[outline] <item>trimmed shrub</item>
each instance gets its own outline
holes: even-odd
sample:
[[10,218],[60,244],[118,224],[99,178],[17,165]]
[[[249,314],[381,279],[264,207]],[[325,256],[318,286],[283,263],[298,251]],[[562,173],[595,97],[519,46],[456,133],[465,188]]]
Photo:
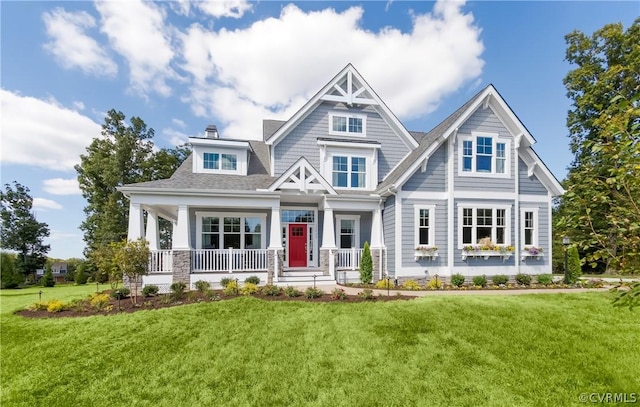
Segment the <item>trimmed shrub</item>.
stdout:
[[331,298],[335,300],[343,300],[347,298],[347,295],[344,289],[339,288],[335,288],[332,292],[331,294]]
[[62,311],[65,309],[65,303],[59,300],[50,300],[47,305],[47,312],[52,313],[54,313]]
[[292,286],[288,286],[284,289],[284,293],[286,297],[292,298],[297,297],[302,295],[302,292]]
[[431,290],[440,289],[443,287],[443,282],[441,278],[436,278],[434,277],[427,283],[426,288]]
[[370,283],[373,277],[373,261],[371,255],[370,247],[368,242],[365,242],[362,257],[360,261],[360,279],[363,284],[366,284]]
[[195,284],[195,287],[198,292],[203,293],[207,290],[210,289],[210,283],[206,281],[201,280],[197,280]]
[[262,289],[261,291],[263,295],[268,296],[277,296],[281,295],[282,291],[283,290],[279,287],[274,285],[265,285]]
[[569,283],[574,283],[579,280],[579,278],[582,274],[582,269],[581,262],[577,247],[573,245],[568,248],[568,273]]
[[225,286],[224,285],[223,293],[225,296],[238,295],[239,293],[239,289],[238,285],[235,280],[230,280],[232,281],[227,282]]
[[451,275],[451,283],[453,286],[460,287],[464,284],[465,280],[465,278],[462,274],[458,273]]
[[246,296],[252,295],[258,291],[258,287],[257,284],[256,284],[248,282],[244,284],[244,285],[240,290],[241,295]]
[[416,291],[421,289],[421,286],[415,281],[411,279],[408,280],[407,280],[402,284],[402,288],[406,290]]
[[541,275],[537,275],[536,278],[537,283],[541,284],[546,286],[552,284],[553,280],[553,276],[550,274],[539,274]]
[[492,280],[493,284],[498,285],[505,285],[508,283],[509,279],[509,277],[505,275],[496,275],[492,277]]
[[159,287],[155,285],[147,285],[143,287],[142,291],[142,295],[145,297],[149,297],[157,295],[159,291]]
[[304,295],[307,299],[320,298],[324,293],[323,291],[317,288],[311,287],[309,287],[305,290]]
[[395,287],[394,281],[391,279],[381,279],[383,280],[379,280],[375,285],[375,288],[380,289],[394,289]]
[[259,285],[260,283],[260,278],[257,276],[249,276],[243,281],[246,283],[250,283],[255,285]]
[[222,287],[223,288],[227,287],[228,284],[232,282],[236,283],[235,282],[235,280],[231,278],[225,277],[220,280],[220,284]]
[[520,273],[515,276],[516,283],[518,284],[527,286],[531,284],[532,278],[531,276],[523,273]]
[[44,287],[54,287],[55,285],[55,280],[53,277],[51,269],[48,267],[43,276],[40,283]]
[[485,275],[481,275],[483,276],[474,276],[472,280],[474,286],[485,287],[486,287],[487,283],[487,279]]
[[369,289],[365,289],[358,293],[358,297],[359,297],[366,300],[374,300],[375,298],[373,291],[374,290]]
[[187,287],[185,282],[179,281],[175,282],[170,285],[171,295],[170,293],[170,298],[175,301],[182,299],[184,295],[186,288]]
[[125,287],[115,289],[110,292],[110,297],[114,299],[124,299],[130,296],[130,289]]

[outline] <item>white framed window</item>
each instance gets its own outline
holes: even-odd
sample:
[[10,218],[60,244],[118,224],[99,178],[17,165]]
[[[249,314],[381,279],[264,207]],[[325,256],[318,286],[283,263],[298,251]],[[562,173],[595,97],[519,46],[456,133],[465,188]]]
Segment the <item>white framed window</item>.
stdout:
[[351,188],[366,188],[367,170],[366,157],[348,156],[342,156],[336,155],[332,157],[332,186],[336,187]]
[[338,112],[329,112],[329,134],[334,135],[347,135],[364,137],[366,134],[366,115]]
[[262,249],[265,241],[264,231],[266,226],[266,214],[258,214],[223,213],[201,212],[196,212],[196,242],[197,248],[206,249],[226,249],[230,248],[239,249]]
[[336,236],[338,241],[337,244],[338,248],[360,248],[360,238],[359,234],[360,230],[360,215],[336,215]]
[[206,169],[219,169],[219,154],[217,153],[205,153],[207,152],[203,153],[203,167]]
[[414,205],[414,222],[415,228],[414,239],[415,247],[422,246],[435,246],[435,205]]
[[237,163],[238,159],[236,154],[224,154],[204,152],[203,155],[203,168],[212,170],[237,171]]
[[461,248],[466,245],[477,245],[481,239],[489,238],[493,245],[508,246],[511,244],[511,205],[464,204],[458,205],[458,244]]
[[539,228],[538,223],[538,208],[521,208],[521,216],[520,220],[521,230],[521,243],[523,246],[534,246],[538,247],[538,232]]
[[460,136],[458,174],[461,176],[488,176],[506,178],[510,177],[510,168],[509,164],[510,156],[510,140],[505,138],[500,138],[498,134],[490,133],[477,133],[473,132],[471,136]]
[[221,154],[221,170],[236,171],[237,169],[237,155],[235,154]]

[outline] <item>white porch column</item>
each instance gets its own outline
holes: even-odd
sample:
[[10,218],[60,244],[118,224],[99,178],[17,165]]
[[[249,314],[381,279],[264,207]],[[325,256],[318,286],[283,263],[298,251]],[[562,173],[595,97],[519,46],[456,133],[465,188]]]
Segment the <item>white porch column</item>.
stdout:
[[269,241],[269,249],[282,249],[281,227],[280,207],[273,206],[271,210],[270,238]]
[[143,216],[143,212],[140,204],[136,203],[130,203],[129,213],[128,234],[128,240],[136,240],[140,239],[143,235],[143,229],[144,223]]
[[172,248],[175,250],[190,250],[190,230],[189,226],[188,205],[179,205],[178,210],[178,215],[177,226],[174,230],[173,237],[173,241]]
[[160,245],[159,244],[159,240],[158,217],[156,211],[147,210],[147,216],[146,233],[145,237],[148,243],[150,250],[158,250]]
[[335,232],[334,219],[333,208],[330,208],[325,205],[324,209],[323,224],[323,235],[322,248],[336,248],[335,239]]
[[382,209],[378,208],[373,211],[372,215],[371,238],[371,248],[375,248],[377,249],[383,247],[382,232],[383,227],[382,222],[381,210]]

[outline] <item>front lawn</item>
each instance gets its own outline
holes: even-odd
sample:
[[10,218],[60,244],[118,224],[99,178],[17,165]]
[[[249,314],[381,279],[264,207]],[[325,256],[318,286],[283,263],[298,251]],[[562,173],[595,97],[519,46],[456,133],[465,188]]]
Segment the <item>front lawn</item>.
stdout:
[[[332,406],[483,405],[579,405],[581,393],[639,393],[640,354],[637,350],[640,313],[612,307],[608,293],[457,296],[432,296],[409,301],[350,303],[269,302],[249,297],[127,314],[81,318],[27,319],[11,313],[38,300],[38,289],[1,290],[1,406],[57,406],[300,405]],[[79,298],[95,290],[95,286],[43,289],[43,300]]]

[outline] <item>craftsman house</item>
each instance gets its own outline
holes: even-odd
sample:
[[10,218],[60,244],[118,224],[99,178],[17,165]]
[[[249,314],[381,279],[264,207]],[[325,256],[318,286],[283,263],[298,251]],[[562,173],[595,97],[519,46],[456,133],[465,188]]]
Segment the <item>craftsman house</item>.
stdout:
[[[280,284],[356,279],[364,242],[370,242],[376,280],[385,275],[397,277],[462,274],[468,276],[486,274],[551,273],[552,199],[564,190],[531,147],[536,142],[494,87],[489,85],[429,132],[409,132],[350,63],[287,121],[264,120],[262,141],[227,139],[219,135],[215,126],[208,126],[203,137],[188,139],[194,152],[169,179],[122,186],[120,190],[130,199],[129,239],[146,237],[152,250],[151,269],[143,283],[166,287],[174,281],[218,283],[223,276],[243,279],[250,274]],[[158,217],[173,221],[172,249],[160,251],[158,233]]]

